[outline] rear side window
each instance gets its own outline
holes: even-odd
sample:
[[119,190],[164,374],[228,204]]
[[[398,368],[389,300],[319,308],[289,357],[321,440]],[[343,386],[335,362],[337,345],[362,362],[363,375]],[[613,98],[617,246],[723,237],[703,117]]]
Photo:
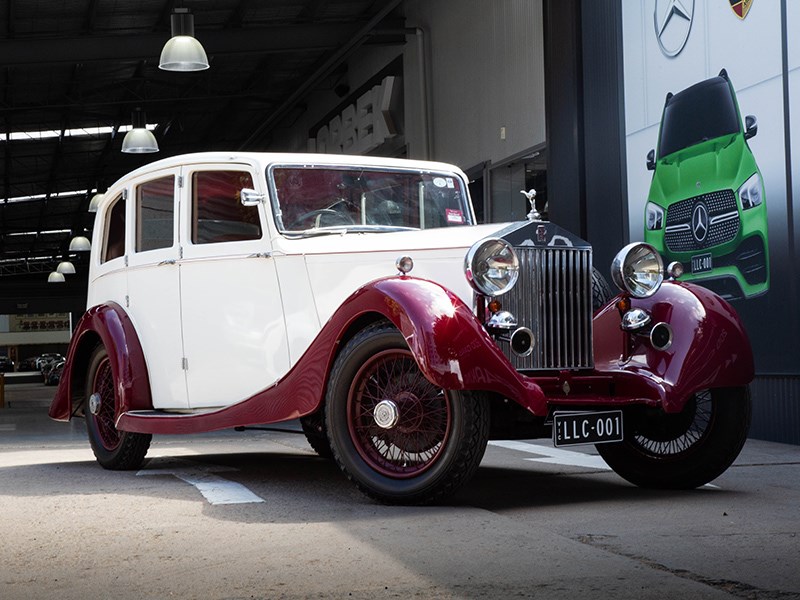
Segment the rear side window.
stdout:
[[140,252],[162,248],[168,248],[173,246],[174,236],[174,176],[170,175],[147,182],[136,187],[136,251]]
[[253,181],[250,173],[242,171],[208,171],[194,173],[192,177],[192,196],[193,200],[192,217],[192,243],[199,244],[260,239],[262,232],[257,206],[243,206],[240,201],[240,193],[243,188],[253,188]]
[[125,198],[121,195],[112,201],[112,204],[107,214],[105,240],[101,261],[103,263],[125,255]]

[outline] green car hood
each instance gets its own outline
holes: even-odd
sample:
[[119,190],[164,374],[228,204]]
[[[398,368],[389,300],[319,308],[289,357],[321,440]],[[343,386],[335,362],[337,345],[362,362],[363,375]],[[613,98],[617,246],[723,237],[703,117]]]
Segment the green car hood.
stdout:
[[737,189],[747,178],[757,171],[755,160],[741,133],[708,140],[671,154],[658,161],[651,186],[649,199],[665,207],[674,202],[720,189]]

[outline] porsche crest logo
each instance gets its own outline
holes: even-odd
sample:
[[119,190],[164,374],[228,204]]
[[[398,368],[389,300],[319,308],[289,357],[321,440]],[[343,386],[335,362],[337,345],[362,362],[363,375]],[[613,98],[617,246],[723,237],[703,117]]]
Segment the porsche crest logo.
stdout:
[[753,0],[729,0],[731,8],[735,14],[740,18],[738,19],[744,19],[747,15],[752,5]]

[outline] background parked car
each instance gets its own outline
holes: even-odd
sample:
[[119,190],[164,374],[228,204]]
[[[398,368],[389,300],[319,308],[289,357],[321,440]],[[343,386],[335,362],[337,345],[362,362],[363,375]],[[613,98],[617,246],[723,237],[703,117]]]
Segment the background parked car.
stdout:
[[0,372],[14,372],[14,362],[6,356],[0,356]]
[[39,358],[38,356],[32,356],[34,357],[29,357],[22,360],[18,363],[18,371],[23,372],[28,372],[37,370],[37,362]]
[[44,376],[44,381],[45,385],[56,385],[59,383],[65,364],[65,360],[61,360],[53,363],[50,363],[50,367],[47,372]]
[[57,353],[45,353],[36,358],[36,369],[41,371],[44,366],[48,363],[54,361],[59,360],[64,358],[61,354]]
[[47,355],[43,355],[42,359],[39,364],[41,364],[40,369],[44,382],[47,383],[49,374],[54,367],[56,365],[60,362],[64,361],[65,357],[59,354],[49,354]]

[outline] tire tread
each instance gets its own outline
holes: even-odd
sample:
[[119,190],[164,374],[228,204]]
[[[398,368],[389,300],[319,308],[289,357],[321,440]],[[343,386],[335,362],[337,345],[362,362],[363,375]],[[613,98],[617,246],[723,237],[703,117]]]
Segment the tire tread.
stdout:
[[679,457],[666,457],[661,459],[642,453],[629,443],[601,444],[596,447],[601,456],[617,474],[638,487],[656,489],[693,489],[709,483],[727,470],[740,453],[746,441],[750,425],[752,412],[749,386],[736,388],[717,388],[712,391],[712,400],[715,413],[712,418],[712,429],[697,446],[695,450]]
[[[384,504],[422,505],[436,503],[451,495],[471,478],[477,470],[483,457],[489,435],[489,413],[488,399],[485,393],[474,391],[459,391],[459,398],[454,399],[454,408],[466,411],[464,415],[464,431],[459,443],[453,463],[439,478],[421,490],[407,494],[390,494],[377,491],[364,483],[350,472],[343,459],[341,450],[332,439],[330,445],[334,459],[346,477],[350,481],[365,495]],[[330,382],[336,382],[347,367],[347,361],[339,358],[347,355],[348,349],[357,347],[378,335],[398,333],[397,329],[386,321],[379,321],[366,327],[357,334],[345,345],[330,374]]]
[[[85,405],[84,411],[89,441],[96,459],[103,468],[110,470],[134,470],[141,467],[148,451],[152,438],[151,434],[136,433],[124,431],[120,432],[120,442],[116,449],[110,451],[103,446],[92,426],[92,416]],[[86,386],[85,403],[91,394],[94,377],[94,370],[108,353],[103,345],[99,344],[93,351],[90,358]]]

